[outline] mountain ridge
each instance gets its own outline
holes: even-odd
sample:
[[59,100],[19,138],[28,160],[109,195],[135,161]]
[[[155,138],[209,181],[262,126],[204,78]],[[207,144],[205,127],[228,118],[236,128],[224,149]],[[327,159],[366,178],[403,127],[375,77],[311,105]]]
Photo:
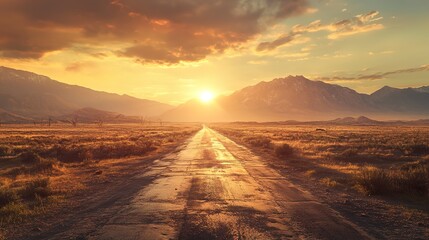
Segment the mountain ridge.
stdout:
[[76,115],[80,109],[86,109],[84,118],[91,119],[98,116],[105,116],[110,119],[115,115],[141,116],[158,118],[167,121],[201,122],[220,121],[283,121],[287,119],[292,119],[300,121],[338,119],[348,116],[367,116],[371,118],[410,119],[427,118],[429,114],[429,86],[402,89],[385,86],[370,94],[364,94],[343,86],[308,79],[301,75],[276,78],[270,81],[265,81],[237,90],[231,94],[217,97],[212,103],[205,103],[192,99],[176,107],[150,100],[136,98],[128,95],[98,91],[76,85],[65,84],[45,76],[5,67],[0,67],[0,119],[15,119],[17,123],[28,119],[37,119],[49,117],[60,117]]
[[[424,92],[427,87],[399,89],[386,86],[370,94],[359,93],[352,89],[343,86],[310,80],[301,75],[273,79],[269,82],[264,81],[238,90],[229,95],[218,97],[212,105],[225,111],[222,115],[211,117],[196,114],[187,117],[193,108],[195,113],[205,112],[204,104],[190,106],[190,102],[185,103],[163,115],[167,120],[180,119],[186,121],[279,121],[290,119],[303,121],[310,120],[325,120],[339,118],[346,116],[362,116],[366,115],[377,118],[397,118],[401,119],[416,118],[424,118],[429,116],[429,93]],[[399,104],[396,99],[403,99],[405,100]],[[176,111],[182,109],[182,113]]]
[[93,90],[82,86],[66,84],[42,75],[35,74],[30,72],[4,67],[0,67],[0,108],[9,112],[32,118],[41,118],[49,116],[61,116],[82,108],[89,107],[105,111],[117,112],[125,115],[146,116],[156,116],[172,108],[170,105],[150,100],[136,98],[132,96]]

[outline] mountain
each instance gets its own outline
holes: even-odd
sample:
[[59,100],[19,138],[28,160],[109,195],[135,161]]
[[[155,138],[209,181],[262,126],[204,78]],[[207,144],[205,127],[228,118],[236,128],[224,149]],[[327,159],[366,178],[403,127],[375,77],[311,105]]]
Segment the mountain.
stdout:
[[137,117],[132,118],[123,116],[142,116],[166,121],[202,122],[225,121],[282,121],[289,120],[308,121],[336,119],[337,122],[351,124],[378,124],[372,120],[364,117],[354,118],[341,118],[345,116],[366,116],[379,119],[427,119],[429,115],[429,86],[414,88],[399,89],[386,86],[369,95],[356,92],[349,88],[323,82],[310,80],[302,76],[289,76],[285,78],[278,78],[268,82],[261,82],[255,85],[243,88],[229,95],[217,97],[213,102],[206,103],[196,100],[191,100],[174,108],[169,105],[153,101],[141,99],[129,96],[97,91],[74,85],[65,84],[37,74],[4,67],[0,67],[0,122],[25,122],[50,118],[61,120],[77,117],[84,121],[111,121],[115,122],[132,121],[139,121]]
[[345,125],[380,125],[382,122],[371,119],[364,116],[361,116],[356,118],[352,117],[337,118],[337,119],[329,121],[326,121],[327,123]]
[[28,118],[45,118],[49,116],[61,116],[69,114],[81,108],[93,108],[105,111],[115,112],[126,115],[145,116],[156,116],[172,108],[172,106],[154,101],[136,98],[134,97],[92,90],[88,88],[62,83],[51,79],[47,77],[24,71],[4,67],[0,67],[0,108],[9,113],[14,114]]
[[377,105],[386,112],[398,113],[419,114],[429,114],[429,87],[414,88],[410,88],[400,89],[386,86],[376,91],[370,95],[370,99]]
[[77,122],[82,122],[86,123],[95,122],[102,123],[106,122],[110,123],[133,122],[140,122],[141,120],[137,117],[131,117],[116,113],[112,112],[104,111],[92,108],[83,108],[73,111],[72,113],[54,118],[53,120],[64,121],[69,121],[74,120]]
[[365,94],[361,94],[351,89],[337,85],[328,84],[320,81],[312,81],[302,76],[290,76],[288,77],[275,79],[269,82],[262,82],[252,86],[244,88],[221,100],[223,106],[231,110],[236,110],[255,119],[264,119],[264,115],[270,118],[280,118],[289,117],[289,119],[299,119],[310,114],[316,114],[321,117],[328,118],[337,116],[340,112],[342,116],[352,114],[377,111],[377,107],[372,104]]
[[420,92],[422,92],[429,93],[429,86],[425,86],[421,87],[414,89]]
[[31,121],[31,119],[26,117],[15,114],[2,109],[0,109],[0,124],[4,122],[9,123],[23,123]]
[[[230,95],[218,97],[213,103],[209,104],[196,103],[196,101],[190,101],[162,115],[163,119],[169,120],[192,121],[279,121],[290,119],[303,121],[320,120],[326,120],[348,116],[366,116],[380,118],[398,118],[402,119],[429,117],[429,98],[428,87],[400,89],[385,87],[370,95],[359,93],[349,88],[323,82],[310,80],[302,76],[289,76],[285,78],[280,78],[267,82],[261,82],[255,85],[244,88],[235,92]],[[377,124],[370,119],[361,117],[352,120],[352,123],[361,124]]]

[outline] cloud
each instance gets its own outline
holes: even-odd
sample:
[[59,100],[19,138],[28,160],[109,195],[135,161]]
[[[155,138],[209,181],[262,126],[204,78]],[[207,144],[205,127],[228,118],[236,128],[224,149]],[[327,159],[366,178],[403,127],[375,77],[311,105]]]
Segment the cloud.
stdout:
[[[1,0],[0,5],[0,56],[4,58],[20,58],[37,59],[42,57],[49,52],[72,48],[76,45],[95,46],[112,46],[112,52],[120,56],[133,58],[143,63],[173,64],[185,61],[198,61],[211,54],[221,53],[228,49],[235,49],[280,20],[293,16],[306,13],[309,9],[307,0],[218,0],[214,1],[200,0],[161,0],[157,1],[147,0],[37,0]],[[118,44],[123,47],[117,49]]]
[[91,62],[73,62],[69,64],[65,67],[66,72],[67,71],[72,72],[78,72],[83,70],[87,68],[94,68],[95,66],[95,64]]
[[350,81],[371,80],[380,80],[392,75],[407,73],[413,73],[418,72],[429,71],[429,64],[418,67],[412,68],[400,69],[392,71],[384,72],[369,74],[360,74],[356,76],[340,76],[324,77],[316,78],[317,80],[324,81]]
[[329,39],[336,39],[361,33],[366,32],[377,30],[384,28],[383,24],[374,23],[382,19],[382,17],[378,17],[379,13],[378,11],[372,11],[365,14],[358,15],[352,18],[339,21],[329,24],[324,24],[319,20],[314,21],[307,25],[295,25],[289,33],[282,35],[273,41],[261,42],[256,48],[257,51],[268,51],[273,50],[281,46],[292,43],[296,38],[302,36],[303,34],[324,31],[330,32],[327,37]]
[[280,37],[273,41],[269,42],[263,42],[258,45],[256,49],[258,51],[264,51],[276,49],[277,47],[290,43],[295,40],[295,38],[296,34],[291,33],[293,34],[288,34]]
[[383,29],[384,27],[383,25],[378,23],[373,23],[383,18],[381,17],[377,17],[380,13],[377,11],[368,12],[370,13],[355,16],[354,18],[343,20],[327,26],[325,26],[328,31],[333,32],[327,36],[330,39],[337,39],[345,36],[349,36],[361,33],[377,30]]

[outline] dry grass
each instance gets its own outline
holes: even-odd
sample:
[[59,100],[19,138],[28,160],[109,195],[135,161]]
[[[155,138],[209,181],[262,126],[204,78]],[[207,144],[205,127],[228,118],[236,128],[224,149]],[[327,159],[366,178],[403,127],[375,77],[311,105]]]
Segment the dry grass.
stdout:
[[[369,126],[296,126],[273,124],[264,124],[251,123],[247,124],[218,124],[210,126],[236,141],[252,148],[272,155],[282,160],[287,159],[295,161],[287,161],[282,164],[286,167],[290,166],[295,170],[303,171],[304,176],[315,178],[325,186],[335,187],[339,185],[338,178],[349,187],[356,187],[366,194],[394,196],[399,195],[424,196],[428,197],[429,170],[429,127]],[[319,127],[327,131],[316,131]],[[270,144],[260,144],[262,142]]]
[[[58,125],[50,127],[44,127],[25,125],[3,125],[0,129],[0,229],[8,224],[16,222],[26,217],[43,212],[48,209],[50,204],[84,188],[84,184],[90,182],[93,177],[92,174],[102,174],[107,171],[120,171],[121,163],[132,157],[142,157],[159,152],[178,145],[191,136],[199,129],[200,125],[165,124],[161,126],[154,126],[131,124],[120,124],[116,125],[106,125],[102,127],[91,125],[81,125],[77,128],[66,125]],[[83,179],[89,180],[84,183]],[[79,176],[83,174],[88,176]]]
[[406,194],[410,194],[422,196],[427,196],[429,189],[429,172],[427,167],[420,166],[412,169],[390,169],[388,170],[371,167],[365,167],[356,176],[358,185],[369,195],[385,195]]

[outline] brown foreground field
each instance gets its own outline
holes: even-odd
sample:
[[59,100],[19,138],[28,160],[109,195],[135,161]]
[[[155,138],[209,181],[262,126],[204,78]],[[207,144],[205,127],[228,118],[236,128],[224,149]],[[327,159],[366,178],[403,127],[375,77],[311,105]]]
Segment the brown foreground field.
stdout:
[[[183,179],[205,170],[212,174],[226,169],[214,153],[220,150],[211,142],[224,141],[225,146],[224,153],[229,152],[236,157],[235,171],[245,169],[237,159],[248,160],[258,155],[264,163],[267,171],[273,169],[296,186],[312,193],[318,202],[326,204],[377,239],[400,239],[405,236],[411,239],[429,239],[429,127],[383,126],[319,126],[311,125],[295,126],[263,123],[231,123],[227,124],[210,124],[210,129],[205,127],[197,134],[201,124],[167,124],[161,125],[116,124],[100,126],[94,125],[81,125],[74,127],[67,125],[40,126],[26,125],[3,125],[0,129],[0,239],[46,239],[78,226],[80,232],[95,234],[93,230],[102,228],[121,206],[126,208],[135,196],[146,204],[152,198],[142,198],[137,194],[144,186],[148,189],[170,188],[169,181],[183,175]],[[179,197],[194,196],[192,191],[210,196],[230,191],[233,181],[221,174],[224,185],[208,176],[195,176],[188,187],[174,187]],[[170,171],[179,171],[177,167],[165,167],[167,174],[154,177],[141,177],[142,173],[156,172],[170,161],[181,163],[179,157],[164,157],[170,153],[193,156],[196,147],[204,151],[201,159],[195,158],[194,172],[188,169],[169,175]],[[241,146],[228,143],[228,138],[250,149],[253,154],[247,155],[240,151]],[[203,160],[208,161],[204,169],[198,168]],[[247,172],[247,180],[256,172]],[[298,215],[310,220],[314,216]],[[75,239],[86,239],[84,234]],[[251,184],[243,180],[241,185]],[[187,142],[192,136],[195,141]]]
[[253,123],[233,123],[229,124],[211,124],[210,127],[238,143],[251,149],[280,171],[293,182],[304,187],[350,219],[369,230],[373,236],[382,238],[391,234],[413,236],[419,239],[428,239],[429,232],[429,127],[385,126],[315,126],[311,125],[295,126],[275,124]]
[[[116,181],[122,180],[156,157],[172,150],[202,127],[198,124],[164,124],[163,126],[130,124],[95,126],[97,125],[81,125],[75,127],[64,125],[43,126],[23,125],[1,125],[0,130],[0,239],[21,234],[26,231],[40,231],[39,227],[49,223],[38,220],[38,216],[49,213],[54,214],[58,210],[74,206],[81,205],[87,195],[108,187]],[[50,219],[55,221],[55,214]],[[28,224],[32,229],[25,228]]]

